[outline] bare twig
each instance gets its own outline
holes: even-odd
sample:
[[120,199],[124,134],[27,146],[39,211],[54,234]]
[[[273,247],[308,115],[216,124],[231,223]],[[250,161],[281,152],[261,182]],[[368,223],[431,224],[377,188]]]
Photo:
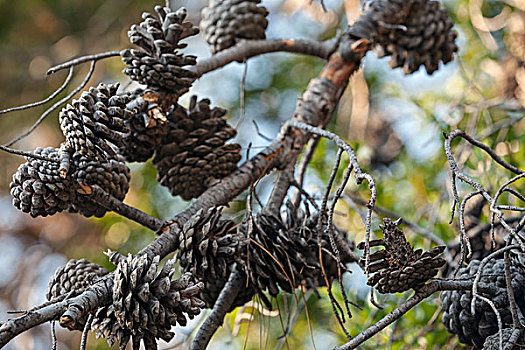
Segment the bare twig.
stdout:
[[46,103],[50,101],[63,91],[67,86],[71,80],[73,76],[73,68],[72,66],[69,70],[68,74],[63,84],[49,96],[46,98],[40,101],[20,106],[13,107],[5,109],[0,111],[0,114],[3,114],[15,111],[23,110],[28,109],[39,106]]
[[46,74],[49,75],[53,74],[60,70],[73,67],[87,62],[92,62],[92,64],[97,61],[103,59],[111,57],[120,56],[122,51],[109,51],[97,54],[88,55],[72,59],[60,64],[50,68]]

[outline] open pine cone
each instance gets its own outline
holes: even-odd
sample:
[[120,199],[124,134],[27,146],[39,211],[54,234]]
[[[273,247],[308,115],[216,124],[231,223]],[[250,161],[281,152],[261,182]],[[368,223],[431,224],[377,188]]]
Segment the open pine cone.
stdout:
[[390,63],[391,68],[403,67],[404,74],[410,74],[417,71],[423,64],[430,75],[437,70],[440,62],[447,63],[453,60],[453,54],[458,50],[455,41],[457,34],[452,29],[453,23],[446,10],[441,8],[440,2],[432,0],[375,0],[357,21],[350,28],[350,35],[358,39],[366,39],[370,40],[378,57],[391,56]]
[[[351,251],[351,246],[343,232],[333,226],[327,229],[326,224],[323,219],[322,228],[318,230],[318,214],[306,217],[305,213],[295,208],[289,203],[285,219],[269,213],[263,213],[255,219],[252,232],[249,234],[250,238],[249,252],[244,260],[249,261],[243,266],[255,288],[260,294],[267,289],[271,296],[277,296],[280,288],[289,293],[293,293],[294,289],[300,286],[310,289],[320,286],[326,286],[326,281],[323,275],[323,269],[329,284],[346,270],[345,264],[354,260]],[[332,236],[338,248],[340,257],[340,265],[337,264],[336,253],[331,246],[329,235]],[[323,250],[323,267],[321,267],[319,253],[318,240],[320,239]],[[243,226],[242,230],[247,230],[247,226]]]
[[[506,328],[502,330],[503,334],[503,350],[518,350],[523,347],[523,344],[525,344],[525,335],[523,330],[517,330],[510,328]],[[498,332],[486,338],[482,350],[500,350],[500,336]],[[511,342],[511,336],[513,335],[514,331],[518,331],[517,338]]]
[[149,89],[163,90],[168,92],[176,98],[187,92],[196,78],[196,74],[183,67],[196,64],[196,57],[179,53],[179,49],[186,47],[186,43],[182,45],[179,41],[196,34],[200,31],[189,22],[185,21],[186,15],[186,10],[182,8],[174,12],[168,7],[155,6],[156,16],[147,12],[142,14],[143,21],[138,25],[133,25],[128,33],[131,42],[139,47],[139,50],[129,49],[122,51],[122,60],[128,65],[123,72],[139,83],[147,85]]
[[235,143],[227,144],[225,143],[236,135],[236,131],[230,127],[224,118],[226,111],[220,108],[210,108],[210,102],[207,98],[197,102],[197,96],[192,96],[188,111],[177,105],[168,114],[168,119],[170,123],[170,130],[162,146],[156,151],[153,162],[158,172],[158,179],[160,184],[167,187],[174,196],[179,195],[186,200],[197,197],[205,191],[213,182],[230,174],[237,168],[237,163],[240,159],[240,145]]
[[[370,255],[370,265],[367,269],[371,275],[368,278],[367,284],[374,287],[382,294],[403,292],[410,289],[417,289],[438,273],[438,269],[445,264],[446,261],[440,257],[446,246],[439,246],[423,253],[421,249],[414,251],[409,242],[407,242],[403,232],[398,227],[398,222],[393,222],[389,219],[385,217],[383,226],[384,238],[370,242],[370,247],[382,246],[385,248],[375,252]],[[364,241],[358,245],[358,249],[365,249]],[[365,256],[361,260],[361,264],[365,265]]]
[[187,273],[180,278],[172,281],[174,260],[168,260],[158,274],[159,256],[151,259],[145,255],[134,257],[130,255],[125,258],[116,253],[111,253],[110,260],[118,265],[114,273],[113,296],[112,304],[98,309],[93,320],[92,329],[106,338],[111,347],[117,341],[121,349],[125,349],[127,343],[131,340],[133,349],[139,349],[142,340],[146,349],[157,349],[157,339],[168,341],[172,339],[174,335],[171,331],[172,326],[179,325],[186,326],[187,317],[191,319],[199,314],[205,303],[196,297],[203,288],[203,283],[194,283],[191,274]]
[[266,17],[269,14],[265,7],[256,5],[262,0],[211,0],[208,6],[202,10],[202,18],[200,26],[203,31],[205,39],[211,46],[212,53],[216,53],[233,46],[242,40],[250,40],[265,39],[265,31],[268,24]]
[[73,100],[72,104],[68,104],[59,114],[60,126],[66,138],[65,147],[71,153],[76,152],[90,159],[103,160],[117,157],[115,149],[123,146],[122,140],[125,133],[129,131],[124,122],[130,115],[130,111],[126,109],[126,104],[130,99],[127,94],[117,95],[118,84],[108,85],[101,83],[96,88],[92,87],[87,91],[83,92],[78,100]]
[[[471,313],[472,290],[451,290],[441,292],[441,305],[444,311],[442,322],[449,333],[456,334],[460,342],[482,348],[486,338],[498,332],[498,326],[497,317],[489,304],[482,300],[476,298],[475,307],[475,314]],[[490,259],[483,269],[478,288],[480,295],[492,301],[500,314],[504,329],[513,324],[506,285],[504,260],[498,259]],[[511,265],[512,286],[519,309],[523,312],[525,311],[525,278],[515,267]],[[473,259],[468,266],[459,269],[456,279],[467,279],[474,280],[481,262]]]

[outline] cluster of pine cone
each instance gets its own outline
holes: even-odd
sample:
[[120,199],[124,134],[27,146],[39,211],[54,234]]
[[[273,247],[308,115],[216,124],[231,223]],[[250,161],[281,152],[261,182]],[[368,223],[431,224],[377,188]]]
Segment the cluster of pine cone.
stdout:
[[432,0],[376,0],[371,2],[370,6],[350,28],[350,35],[357,39],[366,39],[370,41],[378,57],[391,56],[390,63],[391,68],[402,67],[405,74],[410,74],[416,71],[423,65],[430,75],[439,68],[439,62],[447,63],[453,60],[453,54],[458,50],[455,41],[457,35],[452,29],[453,23],[446,10],[442,8],[440,2]]
[[64,210],[81,213],[86,216],[103,216],[107,209],[94,202],[86,195],[90,194],[90,187],[96,185],[109,194],[119,200],[123,200],[129,188],[130,172],[123,159],[115,150],[122,145],[123,138],[127,130],[124,120],[128,118],[130,112],[125,107],[129,99],[126,94],[117,95],[118,84],[112,85],[100,84],[96,87],[82,93],[81,97],[65,107],[60,113],[60,124],[66,139],[62,146],[58,149],[50,147],[45,149],[37,148],[34,153],[50,160],[27,157],[27,162],[21,165],[13,176],[13,180],[10,185],[14,206],[23,211],[29,213],[34,217],[51,215]]
[[[110,346],[117,342],[123,350],[131,339],[133,349],[139,349],[142,341],[146,349],[157,349],[157,339],[168,341],[173,338],[174,334],[171,330],[172,326],[178,325],[185,326],[188,319],[198,315],[204,306],[204,302],[198,298],[198,294],[203,290],[203,282],[196,283],[190,273],[183,274],[180,278],[173,280],[175,260],[170,260],[159,270],[159,257],[149,258],[145,255],[124,257],[117,253],[110,253],[110,259],[117,267],[113,276],[113,293],[111,303],[98,308],[94,314],[91,329],[106,338]],[[79,261],[72,259],[65,266],[58,269],[49,284],[47,295],[48,300],[65,296],[69,297],[81,294],[85,291],[101,277],[106,275],[108,271],[100,266],[83,259]],[[72,329],[84,329],[87,319],[87,314],[83,319],[77,321]]]
[[[368,278],[367,284],[374,287],[381,293],[396,293],[403,292],[410,289],[418,289],[430,279],[436,276],[439,268],[443,266],[446,262],[441,256],[446,246],[439,246],[423,253],[421,249],[415,251],[406,239],[404,234],[398,227],[399,222],[392,222],[389,218],[385,218],[382,228],[384,234],[384,238],[370,242],[370,247],[382,246],[385,248],[370,254],[370,264],[367,271],[371,274]],[[364,242],[358,245],[359,250],[365,248]],[[366,265],[366,260],[364,256],[361,260],[362,265]]]

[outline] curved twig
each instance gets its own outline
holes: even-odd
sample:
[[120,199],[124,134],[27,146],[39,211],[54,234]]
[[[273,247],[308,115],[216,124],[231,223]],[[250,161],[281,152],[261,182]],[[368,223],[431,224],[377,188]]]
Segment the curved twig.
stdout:
[[99,60],[111,57],[120,56],[122,51],[110,51],[97,54],[88,55],[72,59],[60,64],[50,68],[46,74],[49,75],[53,74],[60,70],[68,68],[73,67],[80,64],[91,61],[91,62],[95,62]]

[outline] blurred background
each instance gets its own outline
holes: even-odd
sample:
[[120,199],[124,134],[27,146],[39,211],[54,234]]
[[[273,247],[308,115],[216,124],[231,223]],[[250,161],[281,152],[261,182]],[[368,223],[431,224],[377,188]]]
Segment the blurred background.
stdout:
[[[388,58],[378,59],[369,52],[361,70],[353,78],[343,97],[337,114],[328,128],[347,140],[355,149],[362,168],[371,173],[378,185],[378,205],[452,243],[458,235],[456,224],[448,224],[452,204],[442,133],[461,128],[489,145],[508,161],[522,169],[525,165],[525,124],[523,120],[525,100],[525,3],[521,0],[442,0],[453,18],[458,36],[459,53],[454,61],[430,76],[423,69],[409,77],[388,67]],[[141,13],[163,3],[147,0],[27,0],[15,2],[0,0],[0,109],[44,99],[62,84],[67,74],[64,70],[50,76],[45,74],[50,67],[73,57],[130,47],[127,32],[130,26],[141,21]],[[57,268],[71,258],[86,258],[113,270],[102,252],[108,248],[127,254],[136,252],[155,238],[153,233],[112,213],[101,219],[87,219],[79,215],[63,213],[51,217],[34,219],[12,207],[9,192],[11,176],[25,159],[0,152],[0,320],[8,318],[6,311],[26,309],[43,302],[48,281]],[[291,117],[298,97],[324,64],[320,59],[277,53],[248,60],[245,90],[246,116],[240,121],[240,87],[244,66],[237,62],[201,78],[179,103],[186,105],[191,94],[211,98],[212,104],[229,109],[230,124],[239,124],[237,140],[251,156],[270,142],[264,137],[275,138],[282,123]],[[230,314],[209,349],[257,349],[261,348],[326,349],[345,342],[345,337],[337,323],[326,295],[319,299],[314,295],[300,294],[277,299],[281,310],[265,310],[256,300]],[[364,3],[357,0],[325,0],[326,13],[315,0],[264,0],[263,4],[270,11],[267,37],[326,40],[342,32],[358,15]],[[448,335],[440,321],[439,297],[433,296],[396,323],[363,345],[363,349],[459,349],[464,347]],[[188,203],[173,197],[156,182],[156,171],[149,163],[132,165],[132,183],[126,202],[156,216],[170,218]],[[363,310],[353,309],[353,317],[345,323],[353,337],[384,315],[408,296],[394,295],[379,298],[385,310],[379,310],[370,304],[364,276],[356,266],[350,266],[354,273],[345,275],[343,287]],[[497,188],[511,177],[481,152],[456,141],[458,160],[468,174],[491,190]],[[71,91],[84,79],[89,66],[79,66],[68,88],[53,101],[33,109],[0,115],[0,143],[4,144],[26,131],[48,107]],[[337,206],[336,221],[356,243],[364,239],[364,229],[359,202],[369,197],[366,187],[350,183],[346,190],[347,199]],[[337,149],[329,142],[321,141],[307,172],[305,187],[312,194],[319,193],[326,183]],[[32,150],[37,147],[57,146],[64,140],[58,125],[58,108],[28,137],[14,145],[17,149]],[[51,342],[49,325],[44,325],[17,337],[6,349],[49,349]],[[120,73],[125,64],[117,57],[100,61],[88,87],[102,81],[129,84],[128,78]],[[184,329],[175,330],[178,336],[163,349],[186,349],[201,319],[197,319]],[[205,0],[172,1],[172,8],[187,7],[190,22],[198,24]],[[80,334],[57,328],[58,349],[78,349]],[[189,38],[186,52],[202,58],[211,56],[202,36]],[[416,247],[428,249],[432,242],[415,232],[407,230],[409,239]],[[263,203],[275,177],[268,176],[256,188]],[[227,210],[227,214],[240,215],[245,207],[245,195],[241,195]],[[107,349],[106,341],[89,334],[88,349]],[[282,320],[295,325],[287,337],[283,337]],[[479,226],[486,223],[488,210],[484,208],[477,216]],[[381,214],[373,219],[373,232],[380,234]],[[333,286],[336,297],[341,298],[339,286]],[[518,183],[515,188],[523,193],[523,183]]]

